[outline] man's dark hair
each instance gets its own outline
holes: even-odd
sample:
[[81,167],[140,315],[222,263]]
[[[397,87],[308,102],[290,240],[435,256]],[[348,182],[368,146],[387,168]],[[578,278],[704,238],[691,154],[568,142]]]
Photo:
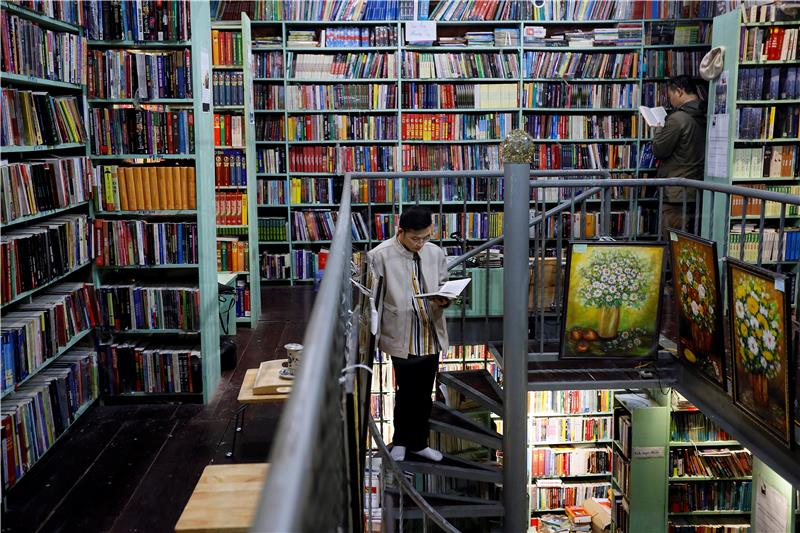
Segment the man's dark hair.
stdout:
[[432,223],[432,214],[431,210],[425,207],[416,205],[405,209],[401,215],[399,222],[399,228],[404,230],[419,231],[428,228]]
[[706,100],[707,91],[706,84],[703,82],[687,75],[680,75],[671,77],[668,83],[668,87],[673,90],[677,89],[681,89],[688,94],[691,94],[696,96],[702,100]]

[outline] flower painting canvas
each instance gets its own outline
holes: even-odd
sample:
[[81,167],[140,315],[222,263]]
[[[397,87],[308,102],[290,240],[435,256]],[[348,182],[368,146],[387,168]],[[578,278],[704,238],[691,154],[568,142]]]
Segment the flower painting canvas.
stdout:
[[661,290],[666,246],[657,243],[603,242],[571,242],[569,249],[561,338],[561,356],[569,358],[636,358],[653,357],[658,345]]
[[715,243],[675,230],[670,230],[670,245],[674,290],[674,302],[677,311],[678,333],[678,356],[697,368],[702,375],[719,386],[725,389],[725,358],[721,300]]
[[736,403],[767,429],[786,444],[790,444],[791,424],[790,419],[791,373],[789,357],[791,340],[788,319],[788,305],[787,285],[785,276],[728,258],[728,284],[733,364],[733,398]]

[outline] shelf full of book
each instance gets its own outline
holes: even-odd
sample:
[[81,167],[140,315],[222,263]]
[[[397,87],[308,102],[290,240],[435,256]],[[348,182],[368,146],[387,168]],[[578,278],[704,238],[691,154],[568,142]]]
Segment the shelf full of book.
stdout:
[[229,22],[213,22],[211,32],[213,76],[215,186],[217,221],[217,268],[219,272],[237,272],[236,291],[236,323],[247,324],[254,328],[260,315],[260,286],[258,228],[256,190],[256,118],[253,112],[253,63],[250,19],[243,13],[241,20]]
[[612,451],[614,390],[562,390],[558,391],[537,391],[528,393],[528,428],[530,514],[533,521],[543,520],[544,515],[565,515],[562,520],[567,520],[568,510],[581,506],[590,498],[607,498],[612,483]]
[[[95,2],[87,7],[88,69],[91,74],[87,87],[90,140],[86,149],[94,164],[93,182],[96,192],[93,203],[95,252],[93,274],[98,300],[98,370],[100,391],[107,402],[157,400],[209,402],[220,380],[218,304],[216,266],[212,150],[212,113],[202,102],[203,91],[210,90],[211,65],[203,60],[210,47],[210,18],[207,4],[183,0],[167,4]],[[144,8],[155,16],[153,25],[144,23]]]
[[667,506],[667,522],[671,532],[679,527],[683,531],[703,531],[694,517],[703,516],[702,525],[706,527],[725,527],[744,533],[750,531],[750,516],[752,493],[753,456],[722,429],[673,389],[670,400],[670,440],[667,476],[668,489]]
[[[76,3],[25,7],[4,2],[0,4],[4,35],[2,43],[2,146],[3,160],[0,166],[0,261],[2,265],[0,296],[3,329],[0,338],[3,374],[0,384],[2,407],[0,414],[5,452],[2,467],[2,489],[11,489],[98,398],[97,357],[91,342],[98,316],[90,269],[92,246],[89,202],[93,193],[90,161],[85,155],[87,136],[83,116],[85,105],[82,88],[86,81],[86,39],[81,26],[83,15]],[[52,54],[57,47],[65,53]]]
[[[800,140],[797,117],[800,112],[800,65],[797,61],[800,56],[800,21],[781,14],[774,5],[741,7],[715,19],[714,46],[725,46],[732,53],[726,54],[723,68],[727,74],[727,84],[719,80],[712,81],[710,93],[710,109],[729,116],[727,174],[717,177],[711,168],[706,169],[706,180],[796,195],[800,194]],[[715,207],[731,214],[728,222],[719,214],[713,224],[720,223],[711,239],[727,245],[727,255],[753,263],[757,263],[759,248],[763,250],[762,262],[766,267],[797,271],[797,263],[800,258],[800,214],[794,206],[788,206],[781,214],[781,207],[770,202],[748,201],[739,196],[732,196],[727,206],[722,198]],[[765,219],[763,237],[758,235],[762,211]],[[780,229],[786,232],[780,240]]]
[[[344,171],[386,171],[486,169],[500,170],[499,145],[512,128],[524,127],[538,140],[534,168],[607,168],[620,178],[650,174],[656,165],[648,145],[651,135],[636,112],[640,104],[657,105],[665,100],[667,76],[687,72],[696,73],[699,60],[710,41],[714,2],[659,6],[630,3],[600,2],[590,10],[582,10],[579,1],[537,8],[532,2],[515,3],[507,10],[470,11],[456,2],[365,2],[347,12],[329,3],[291,6],[260,2],[220,2],[211,9],[223,24],[237,23],[239,10],[252,15],[250,45],[253,55],[253,95],[256,129],[257,203],[262,279],[296,281],[316,278],[319,267],[319,245],[303,243],[314,229],[324,230],[327,204],[338,203],[337,193],[324,202],[302,193],[302,203],[293,198],[296,182],[304,190],[327,187],[327,177],[338,183]],[[406,43],[404,22],[436,12],[437,43]],[[361,213],[367,233],[358,239],[370,245],[382,238],[371,208]],[[367,198],[376,213],[396,210],[390,202]],[[466,211],[481,210],[479,204]]]

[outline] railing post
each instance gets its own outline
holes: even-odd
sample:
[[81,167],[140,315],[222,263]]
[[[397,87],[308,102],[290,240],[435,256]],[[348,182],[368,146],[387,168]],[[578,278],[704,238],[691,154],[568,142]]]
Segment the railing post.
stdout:
[[503,144],[504,176],[506,191],[504,198],[504,307],[503,330],[504,390],[505,415],[503,437],[503,499],[505,511],[504,532],[527,532],[529,520],[527,459],[526,454],[527,428],[528,324],[527,300],[529,279],[528,259],[529,247],[529,228],[530,166],[533,149],[531,139],[523,130],[516,130],[510,133]]

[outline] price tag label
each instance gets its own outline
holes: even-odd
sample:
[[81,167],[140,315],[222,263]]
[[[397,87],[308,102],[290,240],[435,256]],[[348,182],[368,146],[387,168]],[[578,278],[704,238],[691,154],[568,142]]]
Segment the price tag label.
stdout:
[[664,457],[664,447],[663,446],[659,447],[634,447],[633,452],[633,458],[657,458]]
[[577,254],[578,253],[586,253],[588,249],[588,245],[586,244],[576,244],[574,245],[573,246],[573,252]]

